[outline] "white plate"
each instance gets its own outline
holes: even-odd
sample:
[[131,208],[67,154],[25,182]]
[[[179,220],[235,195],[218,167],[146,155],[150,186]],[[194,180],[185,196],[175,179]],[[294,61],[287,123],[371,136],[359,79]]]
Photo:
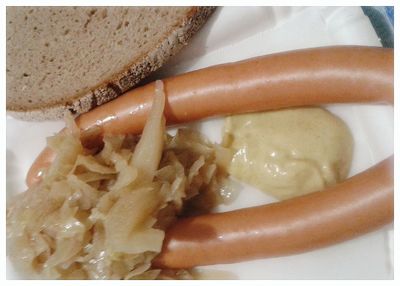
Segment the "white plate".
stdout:
[[[361,45],[380,46],[380,43],[368,19],[358,7],[314,7],[308,8],[272,7],[230,7],[218,9],[216,13],[185,49],[151,78],[159,78],[212,65],[280,51],[311,47],[343,44],[348,45]],[[393,279],[392,252],[392,244],[393,238],[392,225],[383,229],[337,245],[298,255],[225,265],[217,265],[200,268],[229,271],[241,279]],[[393,153],[393,108],[385,106],[329,105],[328,109],[339,116],[349,125],[355,140],[355,153],[351,171],[351,175],[358,173]],[[26,190],[24,181],[25,175],[32,162],[45,145],[45,138],[63,128],[63,122],[47,122],[41,123],[23,122],[7,116],[7,196]],[[238,184],[241,191],[237,200],[231,206],[221,206],[219,211],[223,211],[271,202],[272,198],[249,186]],[[212,140],[219,143],[221,136],[222,119],[213,119],[194,125],[206,134]],[[21,279],[21,275],[14,272],[12,265],[7,260],[7,279]]]

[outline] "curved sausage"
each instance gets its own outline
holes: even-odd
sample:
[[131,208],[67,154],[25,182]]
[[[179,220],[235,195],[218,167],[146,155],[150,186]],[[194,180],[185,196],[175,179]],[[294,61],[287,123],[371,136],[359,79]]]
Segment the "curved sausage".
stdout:
[[[238,62],[214,66],[163,80],[167,99],[165,113],[167,124],[173,124],[192,121],[208,117],[255,111],[259,111],[289,107],[335,103],[363,103],[368,102],[393,103],[393,49],[355,46],[342,46],[307,49],[269,55]],[[141,132],[149,111],[154,90],[154,83],[149,84],[135,89],[114,100],[78,117],[75,121],[83,131],[99,125],[102,133],[124,134]],[[54,158],[53,152],[47,148],[38,157],[28,172],[27,179],[28,187],[40,180],[39,172],[47,168]]]
[[238,262],[253,259],[286,255],[303,252],[333,244],[364,234],[392,221],[394,209],[393,174],[393,156],[377,165],[339,184],[322,191],[296,198],[276,203],[222,213],[211,214],[181,219],[167,231],[161,254],[153,260],[153,266],[163,268],[190,268],[195,266]]

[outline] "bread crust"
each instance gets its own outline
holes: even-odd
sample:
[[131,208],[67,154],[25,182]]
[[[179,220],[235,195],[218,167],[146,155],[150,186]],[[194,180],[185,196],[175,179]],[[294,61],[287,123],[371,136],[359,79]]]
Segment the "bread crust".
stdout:
[[7,114],[19,119],[29,121],[36,121],[55,120],[63,118],[65,111],[69,111],[73,114],[77,115],[84,113],[121,95],[128,90],[136,86],[140,81],[159,68],[173,55],[177,53],[184,45],[186,45],[193,34],[198,31],[215,10],[217,7],[205,6],[201,6],[190,9],[185,18],[179,24],[172,28],[167,37],[163,39],[150,51],[141,55],[139,59],[127,64],[125,68],[108,80],[104,81],[93,87],[88,91],[78,94],[70,96],[65,102],[48,105],[38,108],[29,108],[23,107],[7,106]]

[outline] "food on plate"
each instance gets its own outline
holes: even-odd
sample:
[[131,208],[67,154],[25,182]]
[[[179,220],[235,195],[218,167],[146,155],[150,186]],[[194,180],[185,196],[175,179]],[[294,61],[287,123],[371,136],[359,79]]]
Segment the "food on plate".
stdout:
[[7,42],[7,112],[13,116],[27,120],[40,120],[61,118],[66,110],[79,114],[85,112],[122,94],[137,84],[148,75],[162,66],[172,55],[176,54],[203,25],[215,9],[215,7],[182,7],[7,7]]
[[224,132],[224,146],[234,150],[233,158],[229,168],[229,173],[241,181],[248,183],[269,194],[279,199],[286,199],[321,190],[342,181],[347,178],[352,158],[353,142],[351,132],[343,121],[326,110],[315,107],[307,107],[238,115],[230,116],[225,119]]
[[[104,145],[101,150],[84,148],[80,140],[80,131],[76,126],[73,119],[69,118],[66,132],[49,138],[48,143],[56,152],[55,160],[45,174],[41,182],[15,198],[7,207],[7,240],[8,254],[15,267],[32,278],[69,279],[149,279],[170,277],[172,273],[151,267],[151,261],[161,250],[165,229],[176,220],[176,216],[183,211],[183,200],[189,203],[199,197],[204,200],[204,193],[209,196],[214,195],[215,200],[224,201],[218,192],[223,185],[226,175],[224,168],[226,162],[224,148],[215,146],[207,141],[197,132],[184,129],[179,129],[174,137],[164,132],[165,124],[163,113],[165,100],[161,82],[157,82],[153,106],[139,142],[137,136],[127,135],[104,136]],[[191,277],[190,271],[182,270],[173,278],[184,278]]]
[[[200,215],[179,219],[168,228],[163,242],[150,250],[152,254],[160,252],[151,262],[151,271],[160,268],[184,269],[199,265],[236,262],[252,259],[297,253],[333,244],[371,231],[393,221],[393,158],[388,158],[379,164],[339,184],[329,187],[325,191],[313,193],[271,204],[221,213]],[[164,114],[167,124],[187,122],[212,116],[332,103],[393,103],[393,50],[367,47],[332,47],[303,50],[277,54],[225,65],[215,66],[164,80],[166,98]],[[150,121],[145,125],[149,112],[156,82],[138,88],[77,118],[75,130],[81,130],[82,145],[96,147],[103,137],[144,133],[131,158],[142,158],[132,165],[147,182],[157,168],[155,163],[162,149],[157,145],[153,146],[154,151],[150,153],[141,150],[159,141],[148,138],[161,138],[158,128],[161,123],[150,116]],[[53,174],[49,165],[57,165],[54,154],[47,149],[38,158],[28,174],[28,184],[34,189],[44,184],[49,175]],[[119,241],[126,242],[113,247],[129,250],[134,240],[122,232],[115,231]],[[225,162],[230,153],[215,147],[215,161]],[[152,227],[155,221],[150,215],[150,222],[142,223],[152,231],[161,229]],[[115,213],[131,211],[122,200],[121,205]],[[131,183],[136,188],[148,190],[135,180]],[[149,269],[150,260],[145,260],[143,269]],[[42,177],[38,176],[38,171],[48,168]],[[142,207],[146,210],[152,205],[152,201]],[[159,185],[150,184],[154,191]],[[122,225],[116,225],[116,230],[121,230]],[[68,133],[69,129],[62,131],[60,135]],[[127,277],[134,277],[131,272]]]
[[[208,117],[292,107],[333,103],[393,103],[393,49],[355,46],[344,46],[340,47],[330,47],[316,48],[279,53],[228,64],[219,65],[172,77],[164,80],[167,99],[165,114],[167,124],[183,123]],[[154,88],[154,82],[135,89],[112,101],[78,117],[77,124],[83,130],[96,126],[103,132],[114,134],[136,134],[141,132],[149,109]],[[53,158],[51,150],[46,149],[39,156],[29,171],[26,182],[31,185],[40,180],[40,172],[49,166]]]

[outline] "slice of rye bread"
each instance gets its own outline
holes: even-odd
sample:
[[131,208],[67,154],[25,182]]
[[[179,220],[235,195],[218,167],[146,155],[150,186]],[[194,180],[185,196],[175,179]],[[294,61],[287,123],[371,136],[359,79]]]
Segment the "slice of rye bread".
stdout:
[[49,120],[62,118],[66,109],[75,114],[80,114],[117,97],[133,87],[152,72],[156,70],[178,51],[201,26],[214,11],[216,7],[7,7],[6,45],[7,51],[6,76],[7,80],[7,114],[23,120]]

